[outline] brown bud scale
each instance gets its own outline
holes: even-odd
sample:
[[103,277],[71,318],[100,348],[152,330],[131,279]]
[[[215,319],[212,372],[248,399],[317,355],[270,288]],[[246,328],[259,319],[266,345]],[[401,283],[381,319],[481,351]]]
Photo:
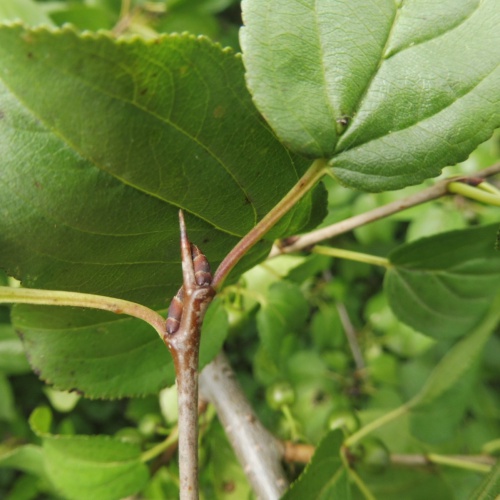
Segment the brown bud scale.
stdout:
[[168,310],[168,314],[166,322],[166,330],[168,334],[172,334],[176,332],[179,328],[182,315],[183,307],[184,289],[182,286],[174,297],[171,302]]
[[193,266],[195,275],[195,279],[198,286],[209,286],[212,281],[212,276],[210,266],[207,259],[197,246],[191,243],[191,249],[193,262]]

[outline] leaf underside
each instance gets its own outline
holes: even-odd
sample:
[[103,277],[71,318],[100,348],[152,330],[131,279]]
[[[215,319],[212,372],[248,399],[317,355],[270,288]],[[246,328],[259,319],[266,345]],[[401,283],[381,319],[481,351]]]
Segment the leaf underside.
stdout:
[[292,149],[308,156],[328,158],[334,174],[341,182],[358,189],[373,191],[402,188],[439,174],[443,167],[463,160],[500,125],[500,10],[497,0],[396,1],[392,0],[243,0],[243,16],[245,25],[240,34],[248,85],[258,107],[277,134]]

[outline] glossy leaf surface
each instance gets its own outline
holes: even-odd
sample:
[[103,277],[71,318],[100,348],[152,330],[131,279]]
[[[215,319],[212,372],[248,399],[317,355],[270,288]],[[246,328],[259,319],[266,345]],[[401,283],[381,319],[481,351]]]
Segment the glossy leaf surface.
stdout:
[[244,0],[243,5],[244,26],[240,36],[249,87],[258,107],[281,139],[293,149],[311,157],[330,158],[333,173],[345,184],[364,190],[375,191],[400,188],[439,174],[441,168],[465,159],[471,151],[500,125],[499,101],[500,71],[500,9],[497,0],[448,0],[439,2],[379,0]]
[[489,308],[492,299],[500,288],[500,253],[495,248],[495,241],[498,224],[439,234],[404,245],[392,252],[389,257],[392,266],[386,274],[384,286],[390,306],[399,319],[418,331],[439,339],[460,337],[476,326]]

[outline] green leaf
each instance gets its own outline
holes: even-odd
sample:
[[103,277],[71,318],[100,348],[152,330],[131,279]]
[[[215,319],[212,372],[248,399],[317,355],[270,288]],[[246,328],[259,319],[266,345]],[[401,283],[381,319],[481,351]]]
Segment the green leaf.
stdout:
[[237,500],[250,498],[251,489],[245,476],[243,469],[236,459],[235,454],[231,446],[227,440],[224,430],[218,421],[214,421],[205,437],[207,444],[208,458],[209,468],[216,494],[211,498],[216,498],[219,500]]
[[[77,34],[69,28],[51,31],[3,25],[0,30],[0,154],[2,158],[0,225],[0,265],[29,287],[74,290],[124,298],[156,308],[166,307],[165,298],[175,293],[181,281],[178,241],[178,208],[184,208],[190,238],[203,249],[214,269],[229,250],[288,192],[308,166],[304,160],[290,154],[267,127],[253,105],[245,85],[240,57],[202,38],[172,35],[146,42],[139,39],[115,40],[104,34]],[[308,195],[252,253],[238,269],[248,268],[267,253],[274,238],[315,224],[321,215],[313,205],[313,198]]]
[[16,417],[16,413],[15,409],[13,392],[8,378],[0,370],[0,421],[14,421]]
[[0,324],[0,372],[8,374],[21,374],[30,372],[29,364],[21,341],[16,334],[13,328],[10,324]]
[[70,436],[52,435],[46,432],[45,423],[47,416],[47,408],[38,408],[29,419],[34,431],[43,439],[43,458],[48,477],[57,489],[68,499],[85,500],[89,498],[97,498],[104,500],[115,500],[135,494],[145,486],[149,478],[147,466],[140,461],[141,451],[139,446],[105,436]]
[[457,425],[463,417],[464,411],[470,401],[470,394],[480,356],[490,336],[498,324],[500,317],[500,295],[490,304],[491,310],[478,327],[469,335],[458,342],[445,356],[433,371],[422,389],[408,404],[410,411],[410,425],[412,434],[422,440],[433,443],[438,443],[450,438],[454,434]]
[[33,26],[42,24],[49,26],[53,24],[49,17],[45,14],[42,6],[37,2],[33,0],[3,0],[0,3],[0,22],[8,20],[21,20],[26,23]]
[[259,335],[262,343],[269,353],[272,359],[278,364],[280,357],[280,350],[284,338],[288,333],[300,331],[306,321],[309,310],[308,305],[298,285],[283,281],[272,284],[269,289],[257,314],[256,318]]
[[297,481],[296,481],[282,498],[282,500],[301,500],[306,499],[325,500],[335,498],[341,500],[349,500],[351,497],[348,473],[343,464],[340,457],[340,449],[343,439],[342,433],[338,430],[329,433],[319,444],[313,457],[306,468]]
[[[117,398],[155,394],[163,387],[173,384],[175,377],[173,362],[170,354],[154,330],[143,321],[130,318],[116,319],[116,315],[103,312],[59,307],[56,315],[53,308],[23,305],[13,307],[12,321],[21,334],[32,368],[42,380],[62,390],[75,390],[87,397],[96,398]],[[200,351],[200,367],[204,366],[213,359],[222,347],[228,331],[227,316],[221,300],[215,300],[207,312],[202,331]]]
[[439,339],[446,339],[460,337],[474,328],[489,308],[492,299],[500,289],[500,254],[494,248],[497,225],[490,225],[445,233],[422,239],[399,247],[389,255],[391,266],[385,276],[384,287],[390,306],[399,319],[418,331]]
[[7,467],[28,472],[45,479],[46,475],[43,464],[43,455],[41,447],[30,444],[11,448],[4,446],[0,447],[0,467]]
[[240,36],[248,85],[260,110],[281,139],[294,150],[309,156],[329,158],[334,175],[347,185],[372,191],[400,188],[439,174],[441,167],[463,161],[477,145],[486,140],[500,124],[498,89],[500,85],[500,11],[497,0],[448,0],[437,2],[424,1],[364,0],[243,0],[244,26]]
[[473,493],[471,497],[476,500],[494,500],[498,498],[498,493],[500,490],[500,461],[498,461],[493,467],[489,474],[485,477],[481,483]]

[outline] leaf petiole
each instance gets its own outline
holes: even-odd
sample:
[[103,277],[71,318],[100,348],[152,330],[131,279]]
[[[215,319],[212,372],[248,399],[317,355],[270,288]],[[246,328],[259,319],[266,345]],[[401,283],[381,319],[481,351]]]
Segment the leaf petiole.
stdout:
[[460,182],[452,182],[448,184],[447,188],[450,193],[459,194],[465,197],[487,204],[496,206],[500,206],[500,195],[495,193],[495,194],[490,191],[489,192],[484,189],[480,189]]
[[0,303],[20,303],[38,305],[79,307],[84,308],[98,309],[112,312],[116,314],[125,314],[142,320],[150,324],[157,332],[163,341],[165,329],[165,319],[155,311],[145,306],[136,303],[121,299],[91,294],[63,291],[57,291],[0,286]]
[[316,245],[312,250],[313,253],[334,257],[342,258],[359,262],[375,265],[381,266],[387,268],[391,267],[390,261],[386,258],[376,256],[348,250],[337,248]]

